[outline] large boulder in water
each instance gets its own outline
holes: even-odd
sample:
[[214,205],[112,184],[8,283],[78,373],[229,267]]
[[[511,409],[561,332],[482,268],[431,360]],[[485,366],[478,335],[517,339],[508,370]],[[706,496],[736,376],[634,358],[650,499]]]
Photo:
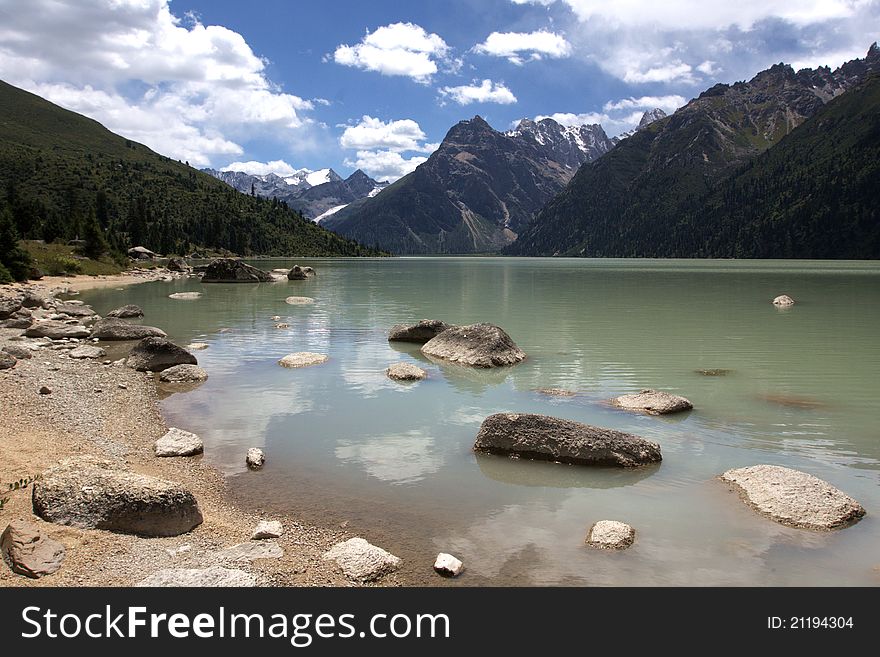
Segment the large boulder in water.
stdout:
[[174,366],[183,364],[198,365],[197,360],[195,356],[183,348],[164,338],[150,337],[142,340],[132,349],[126,360],[126,365],[140,371],[151,371],[156,372],[165,370]]
[[388,341],[396,341],[411,342],[424,344],[435,337],[440,333],[451,327],[450,325],[439,320],[424,319],[416,324],[409,325],[403,324],[399,324],[392,327],[389,333]]
[[732,485],[741,493],[744,500],[757,511],[782,524],[812,530],[831,530],[849,525],[865,515],[865,510],[858,502],[830,484],[809,474],[785,467],[770,465],[758,465],[725,471],[720,478]]
[[504,330],[492,324],[481,323],[472,325],[450,327],[425,343],[421,350],[425,355],[463,365],[486,368],[517,364],[526,358],[526,354],[521,350]]
[[316,275],[314,269],[310,267],[303,267],[296,265],[288,271],[287,276],[288,280],[305,280]]
[[202,515],[194,495],[180,484],[126,471],[108,461],[91,457],[80,456],[66,459],[43,474],[33,486],[33,512],[48,522],[88,529],[99,529],[145,536],[174,536],[188,532],[203,521]]
[[90,336],[90,330],[81,324],[67,324],[63,322],[50,320],[36,323],[27,329],[25,333],[26,337],[36,338],[45,337],[55,340],[65,338],[85,338]]
[[166,337],[166,333],[159,328],[129,323],[124,320],[116,318],[106,318],[97,322],[92,328],[91,337],[109,341],[121,341],[140,340],[150,337],[158,337],[162,338]]
[[186,272],[190,271],[190,267],[185,259],[178,257],[170,258],[166,267],[169,271],[176,272]]
[[656,390],[647,389],[634,394],[620,396],[611,400],[613,406],[630,411],[646,413],[652,415],[661,415],[691,410],[694,405],[684,397]]
[[274,280],[271,274],[251,266],[239,260],[231,258],[215,259],[208,265],[202,278],[202,283],[247,283],[270,282]]
[[630,467],[660,462],[662,458],[659,445],[634,435],[544,415],[502,413],[489,416],[483,421],[474,445],[475,451],[511,455],[537,460],[546,460],[573,464]]

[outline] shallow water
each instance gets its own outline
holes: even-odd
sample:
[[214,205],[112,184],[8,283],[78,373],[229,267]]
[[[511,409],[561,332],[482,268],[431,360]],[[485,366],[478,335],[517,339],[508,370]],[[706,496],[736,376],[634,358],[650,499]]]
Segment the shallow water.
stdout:
[[[877,430],[880,303],[880,264],[859,262],[590,260],[471,258],[400,258],[375,260],[300,260],[318,270],[317,279],[261,285],[202,285],[197,279],[85,292],[79,297],[103,313],[123,303],[137,303],[148,312],[144,322],[164,328],[177,343],[208,342],[211,347],[196,354],[211,379],[193,392],[172,395],[162,402],[168,423],[202,435],[209,460],[229,475],[232,492],[249,506],[288,512],[306,522],[344,526],[403,557],[411,579],[438,583],[429,568],[438,550],[457,554],[467,566],[458,584],[689,585],[879,585],[880,434]],[[661,443],[664,459],[660,466],[629,471],[522,461],[473,454],[470,448],[484,416],[501,411],[545,413],[638,434]],[[783,527],[752,512],[715,477],[726,469],[759,463],[785,464],[826,479],[860,501],[869,513],[861,522],[840,532],[816,533]],[[384,337],[391,324],[436,317],[451,323],[491,322],[504,327],[530,357],[516,367],[487,371],[435,364],[421,357],[417,345],[389,344]],[[631,415],[603,405],[609,397],[650,387],[683,394],[696,404],[693,412],[673,419]],[[588,525],[600,519],[624,520],[637,529],[636,545],[622,553],[599,553],[582,545]],[[399,360],[418,363],[430,376],[418,384],[394,383],[383,376],[386,366]],[[325,365],[295,370],[280,368],[276,360],[295,350],[329,354]],[[243,455],[249,447],[263,447],[268,460],[262,472],[246,472]],[[793,309],[778,311],[769,301],[783,292],[798,300]],[[167,294],[191,290],[205,293],[196,301],[170,300]],[[540,388],[564,388],[577,394],[560,398],[535,392]],[[291,295],[314,297],[314,305],[286,305]],[[262,269],[292,265],[292,261],[260,261]],[[724,376],[701,375],[700,370],[727,369]],[[291,328],[275,329],[274,314]]]

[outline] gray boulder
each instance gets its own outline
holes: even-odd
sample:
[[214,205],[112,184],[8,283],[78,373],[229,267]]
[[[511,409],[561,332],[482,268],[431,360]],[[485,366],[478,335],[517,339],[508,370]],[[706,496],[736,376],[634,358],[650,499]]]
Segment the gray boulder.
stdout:
[[61,303],[56,305],[54,309],[56,313],[68,315],[69,317],[84,318],[94,316],[96,313],[90,306],[82,304],[65,303]]
[[144,316],[144,311],[138,306],[133,304],[129,304],[113,310],[107,313],[106,317],[111,318],[138,318]]
[[4,353],[10,355],[19,360],[31,359],[33,356],[31,349],[20,345],[7,345],[0,350]]
[[260,521],[254,530],[251,537],[252,540],[261,540],[279,538],[283,535],[283,527],[281,521]]
[[439,320],[424,319],[416,324],[407,325],[403,324],[399,324],[392,327],[388,336],[388,341],[396,341],[411,342],[423,344],[434,338],[440,333],[452,326]]
[[208,373],[199,366],[190,364],[181,364],[165,369],[161,374],[159,378],[161,382],[168,383],[197,383],[206,381],[208,377]]
[[634,435],[543,415],[502,413],[489,416],[483,421],[474,445],[476,451],[517,456],[537,460],[545,460],[574,464],[631,467],[660,462],[662,458],[659,445]]
[[287,275],[288,280],[305,280],[316,275],[313,268],[309,267],[301,267],[297,265],[290,269]]
[[772,303],[778,307],[790,307],[795,305],[795,301],[790,296],[786,295],[782,295],[775,297]]
[[91,335],[90,330],[81,324],[68,324],[58,321],[43,321],[32,325],[25,331],[25,336],[35,338],[46,337],[55,340],[66,338],[85,338]]
[[813,530],[830,530],[844,527],[857,521],[865,515],[865,510],[858,502],[830,484],[809,474],[785,467],[770,465],[758,465],[749,467],[727,470],[720,478],[729,483],[739,492],[746,503],[759,512],[779,523],[790,526]]
[[501,328],[490,324],[483,323],[471,325],[450,327],[423,345],[421,350],[425,355],[463,365],[485,368],[513,365],[525,359],[526,355]]
[[99,529],[145,536],[173,536],[188,532],[203,521],[202,515],[194,495],[180,484],[126,471],[109,461],[85,456],[68,458],[50,469],[34,484],[32,497],[34,513],[49,522],[87,529]]
[[170,428],[167,433],[157,440],[154,446],[154,452],[157,457],[184,457],[200,454],[204,451],[204,447],[202,439],[196,434],[176,428]]
[[20,299],[9,297],[0,298],[0,319],[7,319],[23,307]]
[[81,345],[71,350],[68,354],[69,358],[80,359],[90,359],[103,358],[106,354],[105,350],[99,347],[91,345]]
[[0,538],[0,548],[8,560],[13,571],[31,578],[36,579],[57,572],[60,568],[65,556],[65,548],[63,544],[44,535],[36,525],[17,520],[9,524]]
[[336,544],[322,556],[323,560],[334,561],[348,578],[362,582],[374,581],[398,569],[401,562],[399,558],[361,538],[353,538]]
[[255,576],[239,569],[231,569],[220,566],[213,566],[202,569],[163,569],[146,578],[138,583],[137,587],[242,587],[253,587],[257,584]]
[[190,271],[190,267],[184,258],[177,257],[169,259],[168,263],[166,267],[169,271],[176,272],[186,272]]
[[424,370],[413,364],[404,362],[400,362],[392,365],[385,369],[386,376],[393,380],[400,381],[417,381],[425,379],[427,374]]
[[239,260],[230,258],[216,259],[208,265],[202,278],[202,283],[239,283],[272,282],[274,278],[268,273],[246,264]]
[[0,327],[4,328],[19,329],[26,329],[33,325],[33,319],[26,317],[13,317],[5,320],[0,320]]
[[164,338],[167,334],[163,331],[155,327],[145,326],[130,323],[118,318],[107,318],[99,321],[92,327],[91,337],[111,341],[121,341],[140,340],[150,337],[157,337]]
[[652,415],[660,415],[686,411],[693,409],[693,404],[684,397],[656,390],[647,389],[635,394],[625,395],[614,398],[610,403],[614,406],[625,410],[646,413]]
[[164,338],[158,337],[149,337],[140,341],[131,351],[126,360],[126,365],[140,371],[151,371],[155,372],[162,371],[174,366],[183,364],[198,365],[197,360],[195,356],[181,347]]
[[0,352],[0,370],[5,370],[13,368],[17,364],[17,359],[9,353],[4,352]]
[[54,299],[50,297],[46,298],[36,292],[30,291],[25,293],[21,301],[22,305],[26,308],[36,308],[45,307],[51,303],[54,303]]
[[600,549],[619,550],[628,548],[633,544],[635,537],[635,531],[630,525],[617,521],[603,520],[595,523],[589,528],[585,542],[588,546]]

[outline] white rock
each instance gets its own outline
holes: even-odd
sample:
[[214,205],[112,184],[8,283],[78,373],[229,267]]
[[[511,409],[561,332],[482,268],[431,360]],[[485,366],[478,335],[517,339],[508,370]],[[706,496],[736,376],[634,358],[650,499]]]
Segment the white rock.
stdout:
[[202,439],[198,435],[176,428],[170,428],[168,432],[155,443],[154,449],[157,457],[169,457],[190,456],[202,453],[204,448]]
[[265,464],[265,456],[262,450],[257,448],[250,448],[247,453],[246,458],[246,463],[249,468],[254,469],[259,469]]
[[92,359],[103,358],[106,354],[105,350],[99,347],[84,345],[72,349],[68,354],[69,358],[80,359]]
[[194,300],[198,299],[203,295],[199,292],[182,292],[180,293],[174,293],[169,295],[169,299],[180,300]]
[[404,362],[400,362],[391,365],[385,370],[386,376],[393,380],[402,381],[417,381],[425,379],[427,374],[423,369],[413,364]]
[[635,531],[632,527],[625,523],[617,521],[602,520],[597,522],[589,528],[585,543],[594,548],[616,550],[625,549],[633,544],[635,537]]
[[788,307],[792,306],[796,303],[792,298],[787,295],[780,295],[775,298],[772,303],[778,307]]
[[319,354],[310,352],[296,352],[288,355],[279,360],[277,364],[287,368],[298,368],[322,364],[328,361],[329,357],[323,354]]
[[446,577],[454,577],[460,574],[463,569],[463,562],[448,553],[439,553],[436,559],[433,568],[439,574]]
[[189,350],[204,350],[208,348],[210,344],[198,342],[187,344],[186,349]]
[[256,540],[279,538],[283,533],[282,523],[279,521],[260,521],[253,532],[251,539]]
[[336,544],[322,556],[323,560],[333,560],[348,578],[363,582],[374,581],[398,569],[401,562],[399,558],[361,538],[354,538]]
[[255,576],[244,571],[236,569],[230,569],[219,566],[213,566],[208,568],[198,569],[163,569],[139,582],[136,586],[141,587],[252,587],[256,585],[256,580]]
[[287,298],[286,298],[285,302],[290,305],[303,305],[312,304],[316,301],[314,299],[309,297],[292,296]]

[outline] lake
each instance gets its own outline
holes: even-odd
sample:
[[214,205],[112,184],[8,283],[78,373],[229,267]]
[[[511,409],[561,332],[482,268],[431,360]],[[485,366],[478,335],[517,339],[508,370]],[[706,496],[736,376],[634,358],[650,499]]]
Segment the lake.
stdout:
[[[317,269],[316,279],[254,285],[203,285],[196,279],[83,292],[79,297],[102,314],[127,302],[144,307],[146,324],[162,327],[177,343],[207,342],[209,349],[195,353],[211,378],[195,391],[168,396],[161,404],[169,425],[198,433],[205,440],[205,458],[228,475],[232,496],[248,507],[287,513],[308,523],[344,528],[401,556],[411,581],[446,585],[430,571],[436,552],[449,552],[464,560],[466,571],[455,585],[880,585],[880,432],[877,421],[880,361],[880,263],[869,262],[467,258],[437,258],[266,260],[253,263],[264,269],[302,264]],[[637,434],[661,444],[664,460],[659,466],[629,470],[583,467],[477,455],[470,450],[483,418],[501,411],[542,413]],[[716,477],[727,469],[761,463],[786,465],[825,479],[862,503],[869,513],[860,523],[840,531],[819,533],[785,527],[754,513]],[[529,356],[518,366],[487,371],[435,364],[421,356],[418,345],[386,342],[390,326],[432,317],[456,324],[488,322],[502,326]],[[633,415],[606,406],[610,397],[652,387],[687,396],[696,408],[685,415],[662,417]],[[635,545],[612,554],[583,546],[587,527],[601,519],[623,520],[637,529]],[[429,373],[426,381],[405,385],[385,378],[384,368],[397,361],[415,362]],[[299,350],[328,354],[325,365],[291,371],[276,365],[280,357]],[[250,446],[265,449],[265,469],[247,472],[243,456]],[[770,301],[784,292],[798,301],[790,310],[778,310]],[[169,293],[203,291],[198,301],[170,300]],[[295,306],[284,303],[290,295],[313,297],[315,304]],[[540,388],[566,388],[574,396],[548,397]],[[728,369],[724,376],[707,376],[696,370]],[[291,328],[275,329],[276,315]]]

